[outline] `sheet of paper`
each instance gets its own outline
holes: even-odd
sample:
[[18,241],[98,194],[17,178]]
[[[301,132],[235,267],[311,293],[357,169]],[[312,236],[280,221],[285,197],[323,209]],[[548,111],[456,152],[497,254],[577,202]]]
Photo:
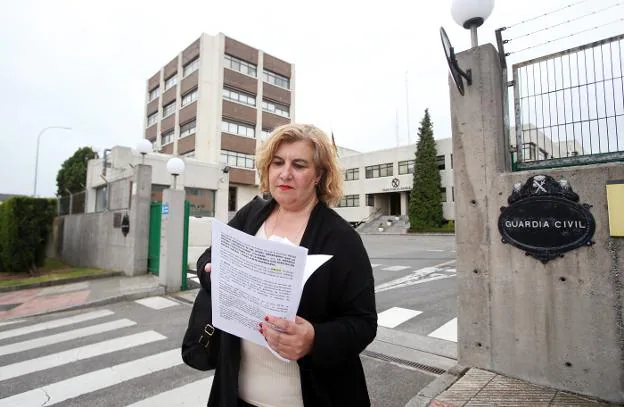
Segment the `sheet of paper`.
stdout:
[[[303,287],[311,275],[322,265],[334,256],[330,255],[307,255],[303,281],[301,286]],[[294,243],[290,242],[287,238],[283,238],[275,236],[271,236],[270,241],[276,241],[295,246]]]
[[216,220],[212,221],[212,263],[211,286],[213,318],[213,325],[222,330],[263,346],[268,346],[264,338],[258,331],[258,325],[266,314],[294,321],[304,282],[304,271],[306,267],[307,248],[259,238],[243,233]]

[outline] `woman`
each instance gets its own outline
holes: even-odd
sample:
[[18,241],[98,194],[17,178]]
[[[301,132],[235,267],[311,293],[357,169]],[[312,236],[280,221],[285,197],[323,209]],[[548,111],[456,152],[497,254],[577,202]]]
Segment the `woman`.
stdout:
[[[289,124],[277,128],[260,148],[257,159],[261,191],[270,193],[272,198],[267,201],[257,197],[238,211],[229,225],[250,234],[267,239],[273,236],[286,237],[292,242],[307,248],[309,254],[328,254],[334,256],[312,274],[305,284],[295,322],[268,316],[257,326],[270,347],[291,362],[280,361],[265,348],[221,331],[220,352],[208,403],[208,407],[261,406],[370,406],[364,374],[359,354],[375,338],[377,325],[372,269],[367,253],[357,232],[328,205],[336,203],[342,196],[342,175],[335,152],[328,138],[320,129],[310,125]],[[210,248],[198,260],[197,268],[202,287],[210,293]]]

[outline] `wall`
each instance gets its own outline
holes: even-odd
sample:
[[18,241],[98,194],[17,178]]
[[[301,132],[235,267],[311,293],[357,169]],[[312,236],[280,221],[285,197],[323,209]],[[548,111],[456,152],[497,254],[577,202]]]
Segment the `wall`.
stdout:
[[[473,83],[462,98],[450,81],[456,209],[457,268],[459,288],[458,356],[460,365],[479,367],[539,384],[600,398],[617,403],[624,403],[624,280],[622,265],[624,254],[624,240],[609,237],[605,183],[610,179],[624,179],[624,166],[618,163],[536,171],[510,172],[509,143],[503,135],[501,71],[494,46],[488,45],[458,54],[459,66],[472,69]],[[497,225],[501,207],[506,206],[513,185],[537,174],[550,175],[557,180],[565,178],[580,197],[580,202],[590,204],[596,224],[593,246],[578,248],[544,264],[511,245],[503,244]]]

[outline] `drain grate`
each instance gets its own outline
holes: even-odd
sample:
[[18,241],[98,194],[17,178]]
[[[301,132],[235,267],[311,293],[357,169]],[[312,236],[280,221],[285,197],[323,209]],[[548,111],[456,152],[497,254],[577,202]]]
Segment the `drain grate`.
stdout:
[[442,375],[446,370],[422,364],[382,354],[375,352],[364,350],[362,354],[369,357],[384,361],[391,362],[412,367],[424,371],[438,375]]

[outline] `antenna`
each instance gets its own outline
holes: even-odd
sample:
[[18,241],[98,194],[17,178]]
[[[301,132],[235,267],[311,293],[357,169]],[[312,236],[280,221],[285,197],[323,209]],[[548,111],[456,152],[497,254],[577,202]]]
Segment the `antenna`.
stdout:
[[410,126],[409,115],[410,117],[409,102],[408,81],[408,71],[406,71],[405,74],[405,83],[406,105],[406,111],[407,131],[407,135],[408,145],[411,144]]
[[399,115],[398,108],[396,108],[395,128],[396,142],[396,146],[398,147],[400,146],[399,129]]

